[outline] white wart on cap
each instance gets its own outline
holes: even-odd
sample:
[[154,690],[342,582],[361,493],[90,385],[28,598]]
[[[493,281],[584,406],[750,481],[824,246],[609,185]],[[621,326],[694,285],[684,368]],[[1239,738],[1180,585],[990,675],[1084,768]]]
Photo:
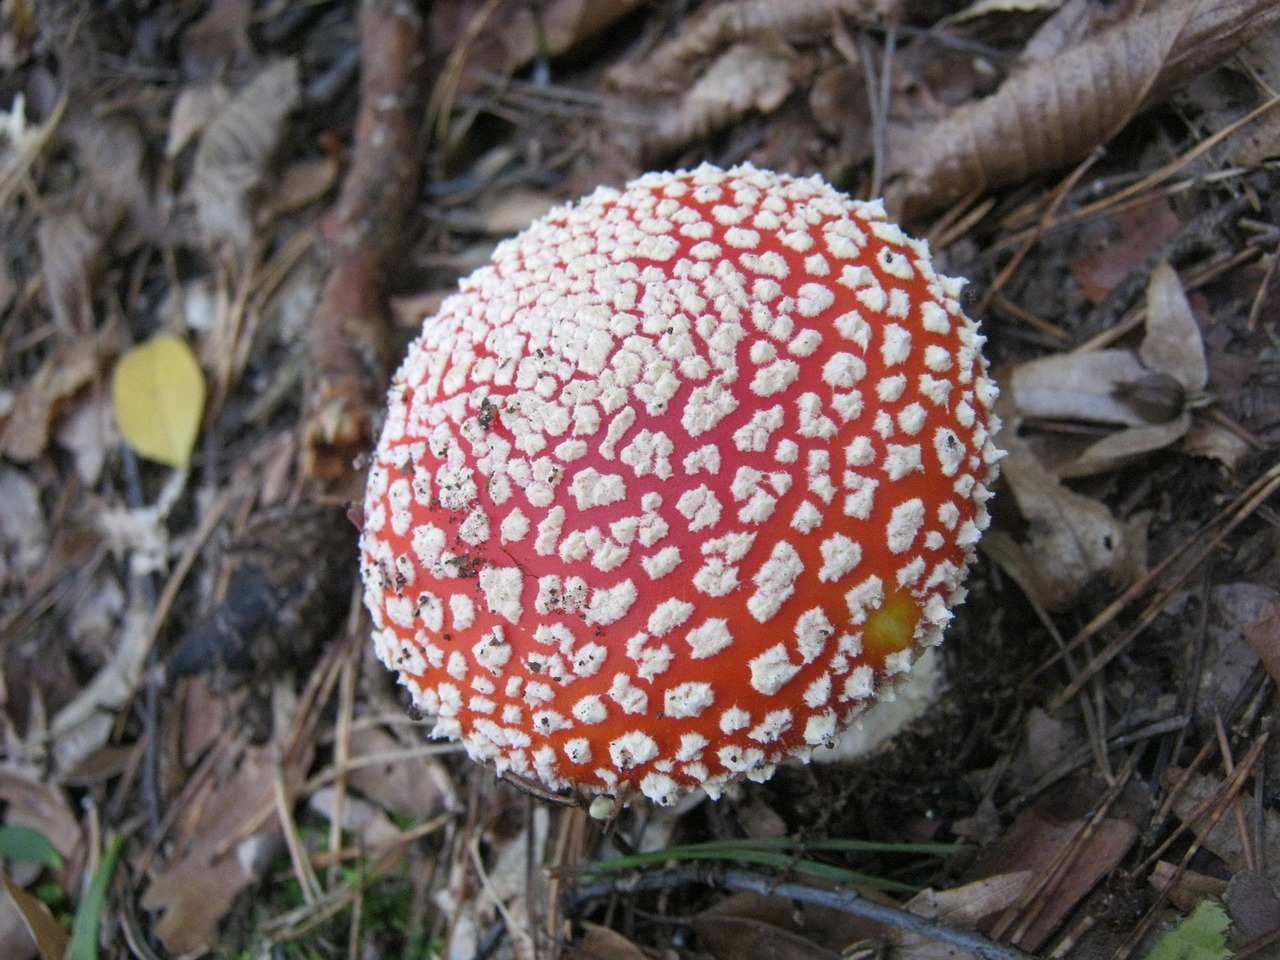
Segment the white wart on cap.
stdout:
[[957,301],[962,282],[935,273],[926,246],[886,221],[881,204],[850,200],[819,179],[705,165],[689,172],[653,174],[555,210],[500,248],[425,324],[390,390],[390,409],[369,477],[361,558],[377,653],[436,722],[435,735],[460,738],[474,759],[547,785],[627,801],[639,793],[664,804],[697,787],[715,796],[731,780],[768,778],[778,761],[820,748],[909,671],[919,649],[939,642],[982,529],[998,458],[982,338]]

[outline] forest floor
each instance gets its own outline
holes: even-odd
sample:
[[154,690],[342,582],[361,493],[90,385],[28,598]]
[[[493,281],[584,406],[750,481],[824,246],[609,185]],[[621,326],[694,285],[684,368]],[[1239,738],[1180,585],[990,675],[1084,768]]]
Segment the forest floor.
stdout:
[[[1267,957],[1280,952],[1280,743],[1273,741],[1280,657],[1280,6],[1273,0],[1075,0],[708,2],[231,0],[89,3],[14,0],[0,5],[0,851],[0,957],[87,957],[948,958],[1034,956],[1059,960]],[[938,698],[904,734],[860,761],[782,767],[771,781],[661,809],[638,802],[610,823],[524,793],[430,733],[371,650],[352,519],[391,371],[426,315],[504,239],[556,204],[652,170],[706,162],[821,175],[855,197],[879,196],[966,289],[1003,394],[1005,469],[967,596],[947,635]]]

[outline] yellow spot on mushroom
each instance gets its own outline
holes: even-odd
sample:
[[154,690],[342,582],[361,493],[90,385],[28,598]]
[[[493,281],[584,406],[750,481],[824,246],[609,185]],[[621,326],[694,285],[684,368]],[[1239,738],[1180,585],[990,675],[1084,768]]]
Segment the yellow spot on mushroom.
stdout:
[[900,652],[911,644],[919,617],[919,609],[917,603],[909,594],[900,592],[888,595],[879,608],[869,614],[864,631],[864,646],[868,654],[877,661],[891,654]]

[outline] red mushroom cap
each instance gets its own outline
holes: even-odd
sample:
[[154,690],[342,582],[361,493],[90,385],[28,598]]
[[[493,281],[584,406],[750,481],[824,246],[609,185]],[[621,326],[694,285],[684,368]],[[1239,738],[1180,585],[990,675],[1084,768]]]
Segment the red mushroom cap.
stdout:
[[727,171],[705,165],[690,172],[652,174],[554,211],[505,244],[426,323],[390,390],[390,408],[369,478],[361,556],[377,652],[436,723],[435,735],[461,738],[472,758],[559,789],[668,803],[690,788],[718,792],[738,778],[766,779],[779,761],[823,745],[909,670],[919,648],[939,642],[980,534],[998,458],[982,338],[957,301],[962,282],[935,274],[925,245],[886,221],[881,204],[853,201],[824,183],[741,166]]

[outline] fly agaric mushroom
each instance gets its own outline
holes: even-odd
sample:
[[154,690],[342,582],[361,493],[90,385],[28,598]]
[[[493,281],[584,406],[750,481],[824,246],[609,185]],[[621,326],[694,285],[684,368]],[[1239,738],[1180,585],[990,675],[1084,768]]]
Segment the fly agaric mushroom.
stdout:
[[551,787],[624,803],[640,793],[662,804],[698,787],[712,796],[743,776],[762,782],[785,757],[807,758],[905,677],[920,649],[939,643],[988,515],[985,506],[998,461],[983,340],[957,300],[962,282],[935,273],[926,246],[887,221],[881,204],[853,201],[818,179],[704,165],[693,171],[653,174],[553,211],[498,249],[429,320],[395,378],[367,489],[361,560],[377,653],[435,722],[434,735],[461,739],[472,758]]

